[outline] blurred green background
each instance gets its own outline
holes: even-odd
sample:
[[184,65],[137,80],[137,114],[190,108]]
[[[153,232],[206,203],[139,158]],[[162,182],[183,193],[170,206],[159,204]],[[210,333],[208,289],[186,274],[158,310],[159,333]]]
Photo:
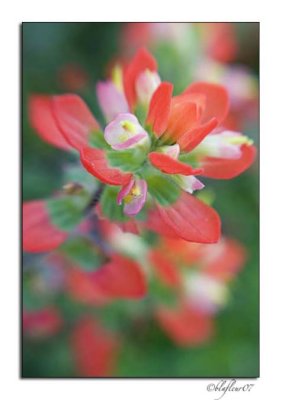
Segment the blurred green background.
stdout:
[[[160,330],[153,320],[148,326],[127,332],[118,360],[117,376],[136,377],[216,377],[220,376],[257,377],[259,373],[259,221],[258,213],[259,197],[258,160],[255,165],[241,176],[229,181],[209,181],[209,187],[213,188],[216,194],[214,206],[222,217],[224,234],[236,238],[248,248],[248,260],[244,268],[232,285],[230,303],[217,317],[216,327],[217,333],[212,341],[198,348],[190,349],[177,348]],[[95,93],[96,81],[105,77],[105,68],[114,56],[118,54],[118,40],[122,23],[23,23],[22,28],[22,79],[23,121],[22,152],[23,174],[23,200],[27,200],[48,197],[62,185],[62,169],[65,160],[71,159],[71,156],[46,144],[35,134],[28,121],[27,106],[28,96],[33,93],[62,93],[67,91],[61,84],[59,77],[59,70],[67,64],[78,64],[90,75],[87,87],[81,94],[99,119],[101,115],[98,108]],[[72,376],[71,356],[66,346],[63,333],[43,343],[24,341],[23,352],[23,376],[27,377],[42,376]],[[257,74],[259,70],[258,49],[258,24],[244,24],[236,24],[240,48],[236,62],[244,63]],[[243,132],[247,135],[254,137],[257,145],[258,132]]]

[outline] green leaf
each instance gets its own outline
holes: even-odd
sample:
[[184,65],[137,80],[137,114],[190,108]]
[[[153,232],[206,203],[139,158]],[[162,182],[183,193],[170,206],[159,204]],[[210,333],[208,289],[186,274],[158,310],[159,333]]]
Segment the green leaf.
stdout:
[[97,180],[83,168],[82,169],[80,165],[70,165],[66,167],[65,171],[64,178],[66,182],[76,182],[80,184],[89,190],[93,192],[98,186],[99,181]]
[[107,149],[107,150],[111,148],[104,138],[104,133],[101,131],[94,131],[96,132],[91,132],[89,139],[89,145],[99,149]]
[[181,191],[180,187],[171,179],[168,175],[160,173],[156,170],[151,167],[147,167],[143,175],[147,182],[148,186],[148,190],[151,195],[157,200],[160,205],[165,206],[173,203],[177,200],[180,195]]
[[128,217],[125,216],[123,212],[123,207],[118,205],[117,204],[117,196],[120,189],[118,187],[108,186],[104,189],[104,190],[102,194],[100,202],[103,214],[109,219],[112,221],[116,221],[123,222],[128,220]]
[[153,300],[156,302],[159,302],[164,305],[171,306],[176,306],[177,301],[177,297],[175,289],[169,287],[161,282],[158,278],[154,276],[153,279],[150,280],[149,285],[149,291]]
[[47,203],[49,214],[53,223],[61,229],[67,231],[72,230],[75,226],[79,224],[83,217],[83,212],[89,200],[88,196],[83,195],[71,196],[66,196],[57,198],[49,199]]
[[145,161],[147,156],[147,152],[142,148],[137,147],[137,148],[125,150],[117,151],[113,150],[107,152],[107,158],[111,166],[119,168],[124,171],[128,172],[129,171],[135,171],[139,169]]
[[62,245],[60,249],[65,253],[70,260],[77,264],[85,270],[92,271],[101,266],[103,259],[102,255],[98,251],[91,241],[87,238],[79,237],[70,239]]
[[196,155],[189,153],[183,153],[179,155],[179,161],[183,162],[184,163],[188,164],[193,167],[197,167],[197,160]]
[[136,108],[134,112],[140,124],[144,126],[146,119],[148,111],[148,106],[145,106],[139,103]]

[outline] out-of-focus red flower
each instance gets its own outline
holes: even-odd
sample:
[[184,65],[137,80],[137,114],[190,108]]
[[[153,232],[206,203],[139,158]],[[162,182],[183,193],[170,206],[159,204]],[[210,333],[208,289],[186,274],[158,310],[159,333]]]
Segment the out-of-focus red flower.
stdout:
[[85,88],[89,80],[88,74],[86,72],[81,66],[74,64],[65,64],[59,71],[58,76],[59,82],[64,88],[65,89],[69,91],[75,91],[73,92],[79,91]]
[[80,268],[70,268],[67,272],[67,280],[68,290],[75,299],[90,304],[101,305],[117,299],[139,299],[145,296],[147,290],[147,286],[145,276],[141,268],[137,262],[126,257],[117,254],[113,254],[109,262],[101,266],[98,270],[91,272],[82,271]]
[[30,311],[24,310],[23,315],[23,333],[29,337],[40,338],[50,337],[50,336],[54,335],[61,329],[63,321],[61,316],[59,312],[56,308],[51,307],[38,310],[34,311]]
[[52,222],[47,209],[46,202],[43,200],[37,200],[23,203],[23,250],[27,252],[45,252],[50,251],[56,248],[65,241],[68,236],[66,232],[62,231],[56,226]]
[[213,333],[214,328],[213,324],[213,320],[211,316],[198,310],[192,308],[184,304],[180,305],[174,309],[162,306],[156,310],[156,317],[161,327],[170,338],[179,346],[197,346],[210,339]]
[[206,53],[212,58],[218,61],[225,63],[233,61],[237,55],[238,47],[236,38],[235,29],[234,23],[222,22],[218,22],[216,23],[203,23],[199,24],[203,40]]
[[170,261],[164,253],[157,249],[152,249],[149,253],[148,258],[158,278],[159,279],[166,284],[171,287],[179,287],[181,284],[181,278],[180,274],[175,265],[172,261]]
[[166,257],[172,262],[188,267],[197,265],[202,272],[220,281],[228,281],[234,278],[244,265],[246,258],[246,251],[243,245],[236,240],[224,237],[217,243],[208,245],[197,243],[191,243],[184,240],[165,237],[163,237],[159,245],[159,250],[162,252],[166,251]]
[[94,283],[92,278],[93,274],[89,272],[85,271],[78,267],[76,268],[69,268],[66,272],[66,288],[71,297],[77,301],[87,304],[100,305],[106,304],[109,300],[107,296]]
[[139,48],[148,46],[152,38],[151,23],[126,23],[123,27],[121,37],[121,47],[123,51],[131,53],[135,51]]
[[87,317],[78,322],[72,333],[71,344],[76,364],[77,374],[82,377],[100,377],[109,376],[112,374],[119,344],[117,339],[114,335],[103,328],[99,322],[89,317]]
[[223,238],[221,241],[209,247],[200,246],[200,264],[202,267],[204,273],[218,280],[223,281],[228,281],[234,278],[244,265],[246,258],[246,251],[242,245],[235,240],[227,238]]

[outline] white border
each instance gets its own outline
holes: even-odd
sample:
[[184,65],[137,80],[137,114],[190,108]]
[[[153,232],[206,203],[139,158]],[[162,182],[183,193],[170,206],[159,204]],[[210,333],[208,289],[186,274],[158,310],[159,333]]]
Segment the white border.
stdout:
[[281,14],[273,1],[266,1],[263,8],[257,1],[226,1],[186,2],[175,0],[166,8],[163,2],[151,1],[129,2],[123,1],[107,2],[81,1],[77,3],[51,0],[47,2],[31,1],[5,2],[5,9],[1,13],[1,109],[1,205],[0,209],[1,245],[1,314],[0,366],[1,392],[6,391],[2,398],[41,399],[59,398],[74,399],[80,398],[95,399],[170,399],[214,399],[218,397],[206,391],[206,386],[211,380],[55,380],[19,380],[19,318],[18,299],[19,281],[18,206],[19,190],[18,143],[20,106],[19,97],[19,24],[23,21],[135,21],[153,20],[158,21],[261,21],[261,209],[261,378],[255,381],[255,388],[249,393],[227,393],[224,398],[268,399],[280,397],[281,346],[281,312],[282,272],[281,175],[282,148],[281,143],[282,132],[280,119],[282,115],[281,92],[281,76],[282,72],[281,53]]

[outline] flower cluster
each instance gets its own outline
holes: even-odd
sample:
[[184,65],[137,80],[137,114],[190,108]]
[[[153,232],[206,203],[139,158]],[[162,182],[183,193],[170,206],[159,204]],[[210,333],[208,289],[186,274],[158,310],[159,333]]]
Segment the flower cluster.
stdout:
[[[63,149],[78,151],[81,163],[88,172],[103,183],[112,187],[104,192],[103,199],[111,197],[110,211],[102,201],[102,213],[114,221],[117,213],[122,221],[131,221],[135,216],[148,221],[148,213],[155,209],[158,213],[159,227],[163,226],[185,240],[196,242],[211,243],[218,241],[220,234],[220,220],[216,212],[193,196],[193,192],[203,189],[204,185],[199,176],[218,179],[230,179],[245,171],[255,159],[255,148],[247,137],[240,133],[224,129],[224,122],[228,112],[229,103],[227,91],[222,86],[205,82],[192,83],[181,95],[173,96],[173,85],[168,82],[162,82],[158,74],[156,61],[148,51],[142,48],[122,71],[118,66],[113,69],[111,79],[97,84],[98,99],[107,123],[103,131],[83,100],[76,95],[44,96],[32,96],[30,103],[30,116],[32,124],[42,138]],[[53,238],[60,242],[65,234],[58,233]],[[120,217],[120,207],[123,208],[124,217]],[[113,187],[121,187],[117,192]]]
[[[70,319],[58,308],[50,306],[31,311],[24,311],[23,320],[24,338],[43,341],[63,331],[65,324],[71,324],[68,343],[78,376],[107,376],[112,373],[118,358],[118,352],[127,339],[123,332],[126,327],[133,329],[140,324],[144,324],[148,319],[154,319],[162,331],[178,346],[193,347],[198,346],[212,338],[215,328],[215,316],[226,305],[229,295],[229,286],[245,263],[245,249],[236,241],[224,238],[217,244],[209,245],[190,243],[181,239],[161,237],[153,247],[143,243],[142,239],[132,234],[122,232],[116,225],[103,221],[102,232],[113,249],[120,248],[118,253],[116,249],[99,268],[93,271],[86,268],[85,257],[78,259],[77,254],[68,252],[66,248],[51,254],[43,259],[32,283],[32,291],[41,297],[65,293],[71,300],[72,307],[76,310],[79,304],[81,308],[78,317]],[[148,284],[151,288],[150,302],[143,302],[141,306],[136,306],[133,318],[131,308],[125,308],[118,318],[114,329],[107,329],[107,311],[110,305],[115,311],[114,306],[118,300],[136,300],[143,298]],[[123,253],[128,250],[130,244],[131,257],[142,260],[138,262]],[[88,310],[95,310],[94,315]]]

